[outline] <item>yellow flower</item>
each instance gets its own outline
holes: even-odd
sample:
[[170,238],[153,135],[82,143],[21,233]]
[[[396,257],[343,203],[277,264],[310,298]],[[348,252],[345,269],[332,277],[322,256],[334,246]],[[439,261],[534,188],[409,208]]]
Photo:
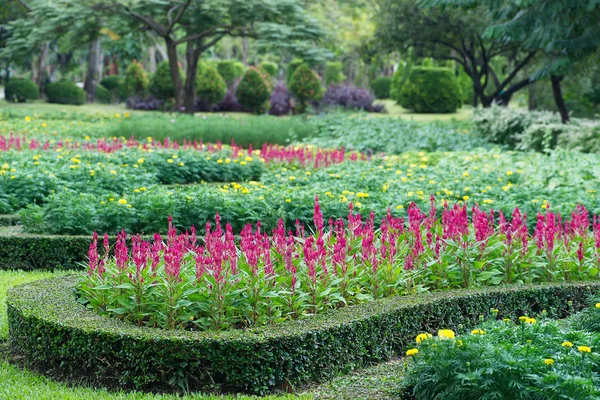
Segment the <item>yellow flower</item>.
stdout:
[[169,159],[168,158],[167,163],[172,164],[173,163],[173,159]]
[[90,170],[90,176],[95,176],[95,170]]
[[44,121],[44,123],[42,123],[42,127],[45,128],[47,127],[47,125]]
[[464,195],[463,198],[464,202],[465,201],[469,200],[470,197],[468,195]]
[[123,205],[127,204],[127,200],[125,199],[120,199],[119,198],[118,203]]
[[567,347],[571,348],[573,347],[573,343],[568,341],[566,341],[561,344],[562,347]]
[[296,177],[294,176],[290,176],[289,179],[291,181],[296,179]]
[[582,353],[589,353],[591,352],[591,348],[587,346],[578,346],[578,350]]
[[124,112],[124,117],[127,118],[129,118],[130,115],[127,111],[125,114]]
[[369,197],[369,193],[359,192],[355,195],[360,198],[365,198]]
[[509,323],[507,322],[511,322],[512,321],[508,318],[504,318],[503,321],[504,322]]
[[404,208],[404,206],[403,205],[399,205],[395,207],[397,208],[395,209],[400,210]]
[[285,200],[285,202],[290,203],[291,203],[291,198],[290,200],[289,198]]
[[137,160],[138,164],[143,164],[144,160],[145,162],[144,158],[141,158]]
[[466,177],[468,177],[469,176],[469,172],[463,172],[463,176]]
[[218,159],[217,162],[218,164],[222,164],[223,162],[223,160],[222,159]]
[[600,303],[596,303],[595,306],[596,308],[600,309]]
[[242,189],[242,191],[243,194],[248,194],[249,192],[250,191],[246,188]]
[[142,191],[146,191],[147,190],[146,187],[140,187],[139,190]]
[[226,158],[225,163],[228,164],[232,161],[228,158]]
[[513,172],[509,170],[509,171],[506,172],[506,174],[510,176],[511,174],[512,176]]
[[438,337],[442,339],[454,339],[455,337],[455,335],[454,331],[447,329],[443,330],[439,330],[438,333]]
[[554,360],[550,358],[548,358],[544,360],[544,362],[546,365],[550,365],[549,366],[554,364]]
[[535,318],[527,318],[524,322],[528,324],[535,324],[537,322]]
[[418,344],[427,339],[432,338],[432,335],[428,333],[422,333],[418,335],[417,335],[416,339],[416,343]]
[[183,162],[179,162],[178,166],[179,165],[180,166],[184,166],[184,163]]
[[419,350],[415,348],[411,349],[410,348],[407,352],[406,350],[406,356],[413,356],[417,354],[418,354]]
[[115,117],[118,118],[122,117],[121,116],[119,113],[115,113]]
[[30,122],[31,121],[31,117],[30,116],[26,116],[25,119],[26,122]]
[[476,329],[471,331],[471,334],[476,335],[485,335],[486,333],[486,332],[480,329]]

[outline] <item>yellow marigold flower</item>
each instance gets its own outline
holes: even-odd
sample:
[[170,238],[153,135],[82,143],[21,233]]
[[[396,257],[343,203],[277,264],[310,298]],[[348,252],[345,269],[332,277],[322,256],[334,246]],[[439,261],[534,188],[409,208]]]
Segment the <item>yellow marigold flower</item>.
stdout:
[[115,170],[110,170],[110,173],[114,175],[116,175],[117,174]]
[[179,165],[180,166],[184,166],[184,163],[183,162],[179,162],[178,166]]
[[548,358],[544,360],[544,362],[546,365],[550,365],[549,366],[554,364],[554,360],[552,358]]
[[173,163],[173,159],[169,159],[168,158],[167,163],[172,164]]
[[127,118],[129,118],[130,115],[127,111],[125,114],[124,112],[124,117]]
[[469,176],[469,172],[465,172],[467,171],[463,172],[463,174],[461,174],[465,177],[468,177]]
[[226,158],[225,163],[228,164],[232,161],[228,158]]
[[403,205],[399,205],[395,207],[397,208],[395,209],[400,210],[404,208],[404,206]]
[[463,198],[464,202],[465,201],[469,200],[470,197],[468,195],[464,195]]
[[417,354],[418,354],[419,350],[415,348],[411,349],[410,348],[407,352],[406,350],[406,356],[413,356]]
[[573,343],[568,341],[566,341],[561,344],[562,347],[569,347],[569,348],[573,347]]
[[578,346],[578,350],[582,353],[589,353],[591,352],[591,348],[587,346]]
[[512,176],[513,172],[509,170],[509,171],[506,172],[506,174],[510,176],[511,174]]
[[141,191],[145,191],[148,189],[145,187],[140,187],[139,190]]
[[438,337],[442,339],[454,339],[455,337],[455,335],[454,331],[447,329],[443,330],[439,330],[438,333]]
[[110,199],[109,197],[109,201],[112,202],[115,200],[112,196]]
[[600,303],[596,303],[595,306],[596,308],[600,309]]
[[291,203],[291,198],[290,200],[289,198],[285,200],[285,202],[290,203]]
[[471,331],[471,334],[476,335],[485,335],[486,333],[486,332],[480,329],[476,329]]
[[524,322],[528,324],[535,324],[537,322],[535,318],[527,318]]
[[242,191],[243,194],[248,194],[249,192],[250,191],[246,188],[242,189]]
[[218,159],[217,162],[217,163],[222,164],[223,162],[223,160],[222,159]]
[[369,197],[369,193],[359,192],[355,195],[360,198],[365,198]]
[[45,128],[47,127],[47,123],[43,122],[45,123],[42,123],[42,127]]
[[90,170],[90,176],[95,176],[95,170]]
[[137,160],[138,164],[143,164],[145,160],[144,158],[141,158]]
[[31,121],[31,117],[30,116],[26,116],[25,119],[26,122],[30,122]]
[[106,203],[103,201],[101,201],[100,204],[103,205]]
[[122,117],[121,116],[119,113],[115,113],[115,117],[118,118]]
[[422,333],[418,335],[417,335],[416,339],[416,343],[418,344],[425,340],[432,338],[432,335],[428,333]]
[[127,204],[127,200],[125,199],[120,199],[119,198],[118,203],[123,205],[126,204]]
[[294,176],[290,176],[289,179],[291,181],[296,179],[296,177]]

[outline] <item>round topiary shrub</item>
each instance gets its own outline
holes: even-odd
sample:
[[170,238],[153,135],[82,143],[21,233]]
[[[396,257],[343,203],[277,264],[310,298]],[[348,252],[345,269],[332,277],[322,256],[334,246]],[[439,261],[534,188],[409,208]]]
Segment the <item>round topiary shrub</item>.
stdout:
[[371,87],[376,98],[379,99],[386,99],[390,98],[390,90],[392,81],[391,77],[382,76],[377,78],[372,82]]
[[400,96],[403,86],[408,78],[411,69],[411,65],[407,63],[400,62],[397,68],[392,77],[390,89],[390,98],[400,104]]
[[310,101],[317,101],[321,99],[323,95],[320,78],[318,74],[310,68],[306,63],[297,68],[292,76],[289,86],[290,91],[298,101],[297,108],[298,112],[302,113],[305,112]]
[[25,102],[28,100],[36,100],[39,96],[39,90],[36,84],[32,81],[28,79],[12,79],[5,85],[5,99],[10,102]]
[[[169,63],[166,60],[158,64],[155,72],[150,80],[148,88],[150,93],[157,98],[163,100],[167,100],[175,97],[175,87],[172,80],[171,72]],[[180,75],[184,74],[183,73],[180,68]]]
[[111,102],[120,102],[125,101],[127,97],[125,91],[125,80],[123,76],[117,75],[113,75],[105,78],[101,80],[100,84],[110,92],[111,96]]
[[49,103],[81,105],[86,103],[86,92],[70,81],[65,80],[48,84],[46,88],[46,94]]
[[400,105],[405,108],[418,113],[454,113],[462,104],[461,92],[454,74],[452,70],[446,68],[426,67],[416,67],[412,69],[409,79],[403,86],[400,96]]
[[209,64],[201,64],[198,69],[198,72],[196,80],[196,90],[199,100],[212,105],[221,102],[224,98],[227,92],[227,84],[216,68]]
[[100,103],[106,104],[110,104],[112,101],[112,96],[109,90],[105,88],[105,87],[101,85],[97,85],[96,90],[95,96],[95,100]]
[[297,68],[303,64],[305,63],[302,59],[296,58],[291,61],[288,65],[288,67],[286,71],[286,83],[289,85],[290,82],[293,74]]
[[277,64],[273,62],[269,62],[265,61],[260,64],[260,68],[273,78],[275,78],[276,77],[278,72],[278,68]]
[[146,73],[141,64],[135,61],[127,68],[125,79],[125,92],[127,96],[142,95],[146,93],[148,85],[148,79]]
[[252,66],[245,73],[237,87],[236,96],[240,104],[245,108],[255,114],[261,114],[270,109],[269,101],[271,94],[271,79],[261,70]]
[[231,60],[224,60],[218,62],[217,66],[217,70],[228,86],[230,86],[234,84],[236,80],[240,78],[244,73],[244,66],[242,63]]
[[325,82],[326,86],[339,84],[346,78],[342,71],[343,67],[342,63],[338,61],[334,62],[327,62],[325,69]]

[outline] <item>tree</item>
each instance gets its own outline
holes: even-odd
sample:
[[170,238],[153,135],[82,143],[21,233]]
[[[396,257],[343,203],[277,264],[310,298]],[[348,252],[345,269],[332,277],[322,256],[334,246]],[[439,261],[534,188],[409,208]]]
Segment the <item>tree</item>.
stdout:
[[376,36],[382,44],[390,50],[406,50],[413,48],[417,56],[429,56],[437,59],[454,60],[462,66],[467,75],[471,78],[476,99],[486,108],[495,102],[506,106],[514,93],[532,83],[531,76],[523,76],[525,67],[533,60],[536,54],[535,50],[525,51],[519,43],[505,40],[502,36],[494,37],[486,37],[485,31],[492,21],[492,16],[487,7],[480,5],[474,0],[456,0],[457,3],[470,2],[469,6],[459,7],[444,7],[435,0],[418,2],[410,0],[382,0],[381,10],[377,15],[377,25]]

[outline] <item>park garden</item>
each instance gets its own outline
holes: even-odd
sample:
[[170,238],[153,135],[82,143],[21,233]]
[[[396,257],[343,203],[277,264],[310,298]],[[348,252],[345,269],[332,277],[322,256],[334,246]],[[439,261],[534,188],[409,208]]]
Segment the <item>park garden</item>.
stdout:
[[376,4],[367,1],[103,0],[53,2],[9,0],[0,9],[0,227],[0,398],[19,399],[586,399],[600,399],[600,60],[600,4],[565,0],[519,1],[385,0]]

